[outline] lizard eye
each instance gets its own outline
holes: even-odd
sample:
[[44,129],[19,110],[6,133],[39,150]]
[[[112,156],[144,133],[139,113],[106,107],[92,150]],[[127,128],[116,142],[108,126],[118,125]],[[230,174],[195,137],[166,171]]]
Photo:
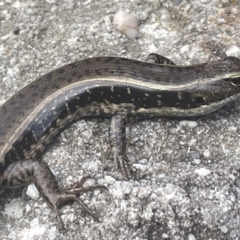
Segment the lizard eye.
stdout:
[[236,77],[231,79],[231,83],[236,86],[240,85],[240,77]]
[[234,86],[240,86],[240,76],[233,76],[233,77],[225,79],[224,80],[224,81],[229,82]]
[[198,97],[197,96],[195,100],[197,105],[201,106],[206,105],[206,103],[203,97],[199,96]]

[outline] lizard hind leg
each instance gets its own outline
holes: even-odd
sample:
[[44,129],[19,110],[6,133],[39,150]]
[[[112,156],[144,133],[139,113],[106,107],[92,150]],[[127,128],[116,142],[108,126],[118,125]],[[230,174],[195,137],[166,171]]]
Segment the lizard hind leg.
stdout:
[[57,201],[55,202],[51,202],[51,204],[53,207],[55,212],[60,226],[60,230],[65,230],[65,227],[60,214],[59,209],[60,206],[69,201],[75,201],[89,214],[97,221],[99,222],[99,220],[95,214],[86,206],[82,200],[78,198],[75,194],[67,193],[63,193],[59,194],[55,200]]
[[91,186],[84,188],[83,185],[89,177],[82,178],[80,181],[75,183],[64,189],[60,189],[56,179],[49,167],[44,161],[32,160],[21,160],[23,161],[18,161],[11,164],[6,167],[2,175],[0,175],[0,190],[17,188],[34,182],[38,190],[43,197],[47,202],[47,203],[53,207],[58,219],[60,225],[60,229],[64,229],[64,225],[59,212],[59,207],[65,203],[71,201],[75,201],[95,219],[99,221],[95,214],[78,198],[81,194],[90,191],[97,189],[108,189],[102,185]]
[[53,207],[60,225],[60,229],[63,230],[65,229],[62,219],[59,212],[59,207],[65,203],[71,201],[75,201],[87,212],[96,220],[99,221],[96,215],[84,204],[82,200],[78,198],[81,194],[88,191],[92,191],[96,189],[106,189],[106,187],[101,185],[92,186],[84,188],[83,185],[89,177],[85,177],[81,180],[71,185],[66,188],[60,189],[57,182],[55,177],[48,166],[44,161],[37,161],[36,165],[35,165],[33,170],[34,182],[37,188],[46,201]]

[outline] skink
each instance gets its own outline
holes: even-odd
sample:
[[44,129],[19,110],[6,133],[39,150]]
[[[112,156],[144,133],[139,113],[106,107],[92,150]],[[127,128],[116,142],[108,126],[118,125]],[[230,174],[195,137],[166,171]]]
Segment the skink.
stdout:
[[[240,58],[230,57],[213,62],[196,65],[186,66],[176,65],[168,59],[156,54],[150,54],[146,63],[129,59],[113,57],[102,57],[87,59],[69,64],[46,74],[22,89],[1,106],[0,111],[0,189],[14,188],[34,182],[42,195],[54,208],[62,228],[64,227],[57,208],[66,201],[73,200],[78,201],[93,217],[97,218],[81,201],[78,197],[80,193],[89,190],[82,187],[85,178],[80,183],[64,189],[59,189],[58,185],[47,164],[40,159],[47,145],[66,125],[80,118],[89,116],[96,117],[111,117],[110,134],[113,156],[116,166],[121,169],[124,179],[128,179],[136,173],[128,161],[125,152],[125,126],[128,118],[145,118],[166,116],[183,117],[204,115],[216,110],[236,99],[240,96]],[[95,188],[105,188],[98,184]]]

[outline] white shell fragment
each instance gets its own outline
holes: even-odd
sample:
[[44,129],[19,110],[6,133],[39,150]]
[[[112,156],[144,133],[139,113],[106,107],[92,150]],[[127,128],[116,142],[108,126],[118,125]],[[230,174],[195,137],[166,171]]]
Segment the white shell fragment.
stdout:
[[195,121],[185,120],[183,120],[179,122],[179,124],[180,128],[184,126],[188,126],[190,128],[194,128],[198,126],[198,123]]
[[113,24],[116,28],[117,29],[123,33],[128,37],[133,39],[137,37],[139,32],[138,31],[138,19],[136,15],[125,12],[121,10],[114,15],[113,20]]
[[39,193],[34,183],[31,183],[28,187],[26,193],[28,196],[35,200],[37,200],[39,197]]
[[172,18],[170,13],[167,9],[163,9],[161,10],[160,11],[160,20],[161,24],[163,27],[169,29],[167,28],[171,28]]
[[240,50],[235,44],[234,46],[230,46],[225,52],[226,56],[230,56],[239,57],[240,55]]
[[195,171],[194,172],[200,176],[204,177],[212,173],[211,172],[209,169],[203,168],[198,168],[200,169],[195,169]]

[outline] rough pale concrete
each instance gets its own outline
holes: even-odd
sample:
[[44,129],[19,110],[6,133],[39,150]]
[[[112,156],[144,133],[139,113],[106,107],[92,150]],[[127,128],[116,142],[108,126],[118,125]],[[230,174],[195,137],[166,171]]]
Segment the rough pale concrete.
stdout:
[[[130,160],[146,174],[145,178],[138,181],[123,181],[119,170],[114,169],[108,136],[109,120],[97,119],[85,119],[73,124],[62,133],[44,155],[44,160],[48,162],[60,183],[65,185],[78,180],[83,176],[89,175],[95,178],[87,184],[104,184],[110,192],[97,191],[82,196],[83,201],[99,216],[101,223],[96,222],[76,204],[65,206],[61,209],[61,215],[69,231],[65,233],[58,232],[54,213],[41,198],[37,200],[24,200],[19,192],[8,191],[0,196],[0,225],[1,239],[192,239],[240,239],[239,225],[240,213],[240,155],[239,140],[240,106],[238,101],[210,115],[199,118],[193,118],[189,124],[178,119],[168,119],[148,120],[131,124],[128,130],[127,152]],[[4,102],[18,90],[41,75],[55,68],[74,61],[95,56],[119,56],[142,60],[151,52],[156,52],[169,58],[178,64],[191,64],[209,61],[229,55],[240,56],[240,16],[238,1],[178,1],[136,0],[90,1],[51,0],[27,1],[4,0],[0,4],[0,103]],[[111,17],[120,9],[136,14],[140,21],[138,39],[129,39],[112,26]]]

